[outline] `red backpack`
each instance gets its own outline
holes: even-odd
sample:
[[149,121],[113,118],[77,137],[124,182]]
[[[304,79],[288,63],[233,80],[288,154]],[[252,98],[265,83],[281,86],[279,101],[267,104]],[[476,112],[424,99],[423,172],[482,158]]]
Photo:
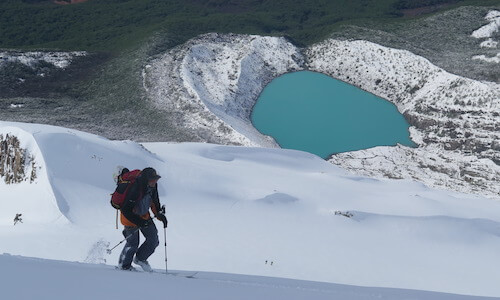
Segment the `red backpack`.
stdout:
[[127,193],[130,188],[136,180],[140,174],[142,170],[136,169],[123,174],[118,177],[117,187],[112,195],[111,193],[111,199],[110,203],[112,207],[118,210],[123,206]]

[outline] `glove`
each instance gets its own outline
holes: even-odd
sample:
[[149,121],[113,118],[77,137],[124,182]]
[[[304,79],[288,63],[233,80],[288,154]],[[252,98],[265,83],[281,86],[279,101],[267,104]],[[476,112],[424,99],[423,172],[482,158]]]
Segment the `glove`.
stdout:
[[165,229],[166,227],[167,229],[168,222],[166,216],[163,214],[159,214],[157,217],[157,219],[161,221],[163,224]]

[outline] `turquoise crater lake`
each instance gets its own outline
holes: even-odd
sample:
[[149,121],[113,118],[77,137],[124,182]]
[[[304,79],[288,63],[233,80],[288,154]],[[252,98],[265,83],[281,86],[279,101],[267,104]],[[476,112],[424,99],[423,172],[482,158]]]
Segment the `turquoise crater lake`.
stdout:
[[412,147],[416,146],[409,137],[409,125],[393,104],[383,99],[356,87],[323,74],[309,71],[301,71],[283,75],[273,80],[262,92],[253,110],[251,118],[255,128],[262,133],[273,137],[281,147],[306,151],[324,158],[336,153],[359,150],[383,145],[390,146],[398,143]]

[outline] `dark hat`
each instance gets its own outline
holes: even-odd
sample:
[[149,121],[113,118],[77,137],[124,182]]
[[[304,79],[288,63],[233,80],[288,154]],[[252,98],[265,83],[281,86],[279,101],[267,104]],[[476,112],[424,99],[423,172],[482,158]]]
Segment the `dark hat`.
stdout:
[[156,170],[154,168],[148,167],[144,169],[143,169],[141,173],[141,176],[144,176],[145,179],[150,180],[157,179],[161,178],[161,176],[157,174]]
[[129,172],[131,171],[127,168],[125,167],[121,170],[120,175],[124,175],[124,174]]

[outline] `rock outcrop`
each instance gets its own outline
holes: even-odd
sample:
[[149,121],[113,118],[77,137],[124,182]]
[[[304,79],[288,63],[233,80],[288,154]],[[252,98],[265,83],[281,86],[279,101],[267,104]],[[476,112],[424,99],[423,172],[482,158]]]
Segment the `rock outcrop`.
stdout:
[[37,177],[36,170],[36,165],[34,157],[25,149],[21,147],[19,139],[14,135],[5,134],[5,136],[0,133],[0,178],[2,178],[6,184],[13,184],[25,181],[34,182]]

